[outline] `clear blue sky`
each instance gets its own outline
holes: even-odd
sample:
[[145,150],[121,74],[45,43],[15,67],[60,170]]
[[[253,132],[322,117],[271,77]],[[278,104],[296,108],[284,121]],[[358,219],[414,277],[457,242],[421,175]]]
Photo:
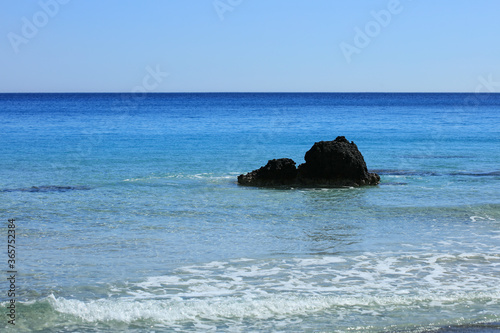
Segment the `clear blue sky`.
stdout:
[[[480,82],[479,77],[500,82],[500,0],[399,0],[364,1],[346,0],[61,0],[22,1],[0,0],[0,92],[129,92],[135,90],[162,92],[256,92],[345,92],[388,91],[473,92]],[[500,92],[500,83],[489,85]]]

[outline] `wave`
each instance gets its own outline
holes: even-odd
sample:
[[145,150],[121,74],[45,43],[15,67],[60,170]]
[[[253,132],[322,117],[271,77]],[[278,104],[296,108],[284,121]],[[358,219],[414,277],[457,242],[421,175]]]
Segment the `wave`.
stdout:
[[500,289],[497,276],[500,257],[495,250],[492,254],[472,253],[365,253],[355,257],[341,256],[318,256],[290,259],[240,259],[180,267],[168,275],[150,277],[140,282],[130,282],[106,287],[109,297],[94,299],[75,299],[51,295],[33,302],[19,303],[19,310],[23,315],[17,327],[29,329],[51,326],[54,332],[74,326],[74,331],[84,331],[88,326],[98,330],[123,331],[143,331],[147,329],[189,331],[252,331],[302,330],[306,327],[320,330],[325,327],[336,327],[340,331],[351,331],[360,322],[364,323],[363,331],[385,331],[384,326],[389,321],[412,327],[429,323],[429,318],[440,317],[437,326],[473,323],[476,319],[471,314],[480,312],[482,320],[493,322],[500,320],[496,310],[500,300]]
[[[223,174],[208,173],[186,174],[182,173],[159,175],[152,175],[123,179],[123,182],[127,182],[139,184],[158,185],[184,186],[186,183],[183,181],[202,181],[210,183],[232,182],[236,182],[237,176],[241,174],[241,172],[231,172]],[[467,171],[459,172],[449,172],[445,173],[441,172],[426,170],[383,169],[373,169],[368,171],[378,174],[382,176],[397,176],[420,177],[450,176],[452,177],[459,176],[482,177],[496,177],[500,176],[500,171],[482,172]],[[392,182],[382,180],[381,185],[406,185],[409,183],[403,182]]]
[[236,179],[237,176],[241,174],[241,172],[231,172],[228,174],[217,175],[213,173],[208,173],[186,174],[182,173],[161,175],[154,175],[124,179],[123,182],[146,182],[144,183],[153,182],[167,180],[193,180],[204,179],[217,181],[219,180]]
[[[125,331],[140,332],[153,327],[158,331],[168,330],[183,331],[207,331],[284,330],[295,327],[295,329],[316,325],[321,326],[322,318],[328,318],[327,323],[338,328],[339,332],[346,332],[361,327],[352,322],[345,324],[343,318],[365,317],[370,321],[377,320],[367,318],[387,313],[390,318],[389,311],[401,312],[413,310],[413,317],[420,317],[429,312],[434,312],[445,318],[453,313],[456,304],[468,303],[472,307],[476,304],[490,304],[498,302],[500,295],[497,291],[472,294],[458,293],[443,297],[394,295],[389,297],[363,296],[361,292],[358,297],[337,295],[273,295],[251,298],[233,296],[204,299],[200,298],[188,299],[169,298],[148,300],[133,300],[125,298],[111,299],[100,299],[87,301],[51,296],[44,299],[17,307],[23,314],[16,324],[17,332],[31,332],[43,327],[49,332],[70,331],[87,331],[86,328],[94,328],[90,331]],[[384,326],[383,320],[377,324],[364,326],[363,332],[378,331]],[[498,321],[500,316],[484,313],[482,319],[487,319],[491,322]],[[460,318],[451,318],[439,323],[449,325],[460,323]]]

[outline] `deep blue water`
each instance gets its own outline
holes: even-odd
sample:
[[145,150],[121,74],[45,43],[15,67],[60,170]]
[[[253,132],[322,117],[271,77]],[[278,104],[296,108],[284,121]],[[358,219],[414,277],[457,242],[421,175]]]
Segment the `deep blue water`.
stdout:
[[[419,331],[448,326],[500,322],[500,94],[0,94],[0,189],[1,245],[7,247],[7,219],[16,218],[17,320],[13,329],[4,318],[0,325],[17,332],[42,332],[244,331]],[[302,164],[305,152],[317,141],[335,139],[339,134],[356,143],[369,167],[382,175],[379,187],[330,189],[268,189],[237,186],[236,176],[264,165],[271,158],[289,157]],[[0,283],[0,302],[6,307],[8,283]],[[7,258],[5,250],[0,266],[7,276]]]

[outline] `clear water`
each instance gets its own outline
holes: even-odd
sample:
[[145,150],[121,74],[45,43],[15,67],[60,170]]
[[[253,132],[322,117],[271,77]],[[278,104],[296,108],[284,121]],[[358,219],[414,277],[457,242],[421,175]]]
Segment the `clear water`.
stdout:
[[[500,95],[461,94],[154,94],[143,96],[119,94],[0,94],[0,207],[2,248],[7,246],[7,219],[16,218],[17,319],[13,328],[2,315],[0,328],[18,332],[313,331],[351,332],[422,331],[448,326],[500,322]],[[237,186],[236,175],[254,170],[273,158],[288,157],[302,164],[305,152],[317,141],[334,139],[341,134],[357,144],[371,170],[378,171],[383,181],[377,187],[330,189],[268,189]],[[8,281],[0,282],[0,302],[3,309],[7,304]],[[5,251],[0,266],[7,276],[7,257]]]

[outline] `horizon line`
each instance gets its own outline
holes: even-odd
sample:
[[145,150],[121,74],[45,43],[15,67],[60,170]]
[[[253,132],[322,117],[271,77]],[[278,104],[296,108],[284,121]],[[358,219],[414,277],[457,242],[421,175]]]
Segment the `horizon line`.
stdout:
[[0,94],[139,94],[143,95],[162,94],[484,94],[482,95],[491,94],[500,94],[500,92],[483,92],[457,91],[419,92],[405,91],[401,92],[381,91],[337,91],[306,91],[300,92],[278,91],[263,92],[257,91],[256,92],[250,91],[212,91],[214,92],[198,91],[160,92],[131,92],[109,91],[98,91],[94,92],[90,91],[74,91],[76,92],[67,91],[41,92],[32,91],[28,92],[0,92]]

